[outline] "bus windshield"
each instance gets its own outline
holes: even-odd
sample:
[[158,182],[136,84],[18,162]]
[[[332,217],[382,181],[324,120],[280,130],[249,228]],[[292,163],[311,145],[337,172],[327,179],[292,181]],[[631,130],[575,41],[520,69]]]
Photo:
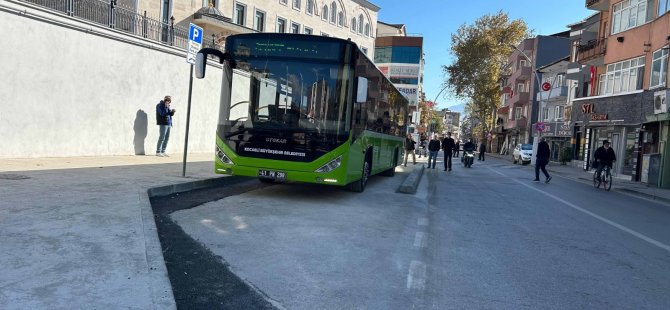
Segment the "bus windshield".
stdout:
[[[225,101],[221,110],[227,112],[220,115],[219,123],[229,129],[230,134],[235,134],[238,129],[282,130],[287,131],[342,135],[347,133],[347,97],[348,69],[341,61],[342,53],[331,52],[331,58],[325,53],[301,53],[295,50],[321,51],[325,48],[314,42],[312,47],[296,46],[296,42],[285,45],[273,45],[261,40],[245,40],[239,39],[232,42],[232,52],[237,65],[232,69],[230,99]],[[336,47],[325,47],[328,51],[339,50],[342,44],[335,42]],[[281,49],[289,46],[293,47],[289,51]]]

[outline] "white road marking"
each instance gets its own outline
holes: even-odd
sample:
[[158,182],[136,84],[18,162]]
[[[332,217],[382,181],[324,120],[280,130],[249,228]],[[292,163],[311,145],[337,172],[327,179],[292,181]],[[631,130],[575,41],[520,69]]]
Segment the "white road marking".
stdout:
[[414,244],[415,247],[424,247],[426,246],[426,242],[425,233],[421,232],[417,232],[415,235]]
[[407,280],[407,288],[410,290],[415,290],[422,291],[425,289],[426,275],[426,265],[422,262],[414,260],[411,261],[408,275]]
[[669,252],[670,252],[670,246],[658,241],[638,232],[628,228],[622,225],[607,219],[603,217],[584,209],[565,200],[541,190],[534,187],[521,181],[514,179],[514,181],[528,188],[541,193],[570,207],[576,210],[593,217],[605,223],[623,231],[654,245]]
[[419,218],[417,222],[418,225],[421,226],[428,226],[429,222],[428,218]]

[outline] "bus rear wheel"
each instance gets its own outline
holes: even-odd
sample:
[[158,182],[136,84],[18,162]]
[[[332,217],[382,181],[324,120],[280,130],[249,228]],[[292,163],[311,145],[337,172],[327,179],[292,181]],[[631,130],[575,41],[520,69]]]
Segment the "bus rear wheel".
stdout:
[[395,174],[395,169],[398,164],[398,151],[396,150],[392,164],[392,167],[381,174],[384,176],[393,177]]
[[354,192],[363,192],[370,176],[371,167],[370,166],[370,162],[367,158],[363,164],[362,174],[361,179],[349,184],[349,189]]

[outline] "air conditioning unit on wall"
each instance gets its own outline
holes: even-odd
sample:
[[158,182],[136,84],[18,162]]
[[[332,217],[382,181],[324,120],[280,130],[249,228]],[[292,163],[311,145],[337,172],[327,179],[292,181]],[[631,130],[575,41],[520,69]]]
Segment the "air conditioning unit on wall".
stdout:
[[666,97],[667,99],[668,90],[664,90],[662,91],[658,91],[654,92],[654,98],[653,102],[654,106],[654,114],[658,114],[665,113],[669,110],[667,110]]

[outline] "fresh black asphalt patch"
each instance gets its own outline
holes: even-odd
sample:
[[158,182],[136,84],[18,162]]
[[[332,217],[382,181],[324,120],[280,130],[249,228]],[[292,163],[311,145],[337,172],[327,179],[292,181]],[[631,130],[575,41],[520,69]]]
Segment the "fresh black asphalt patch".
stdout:
[[197,190],[165,196],[151,198],[151,203],[166,265],[171,283],[176,304],[178,309],[275,309],[264,297],[261,292],[252,288],[246,283],[230,271],[229,267],[223,258],[214,254],[203,245],[186,234],[178,224],[171,220],[170,213],[180,210],[193,208],[208,202],[217,200],[267,186],[255,179],[236,177],[227,177],[230,181],[224,186]]

